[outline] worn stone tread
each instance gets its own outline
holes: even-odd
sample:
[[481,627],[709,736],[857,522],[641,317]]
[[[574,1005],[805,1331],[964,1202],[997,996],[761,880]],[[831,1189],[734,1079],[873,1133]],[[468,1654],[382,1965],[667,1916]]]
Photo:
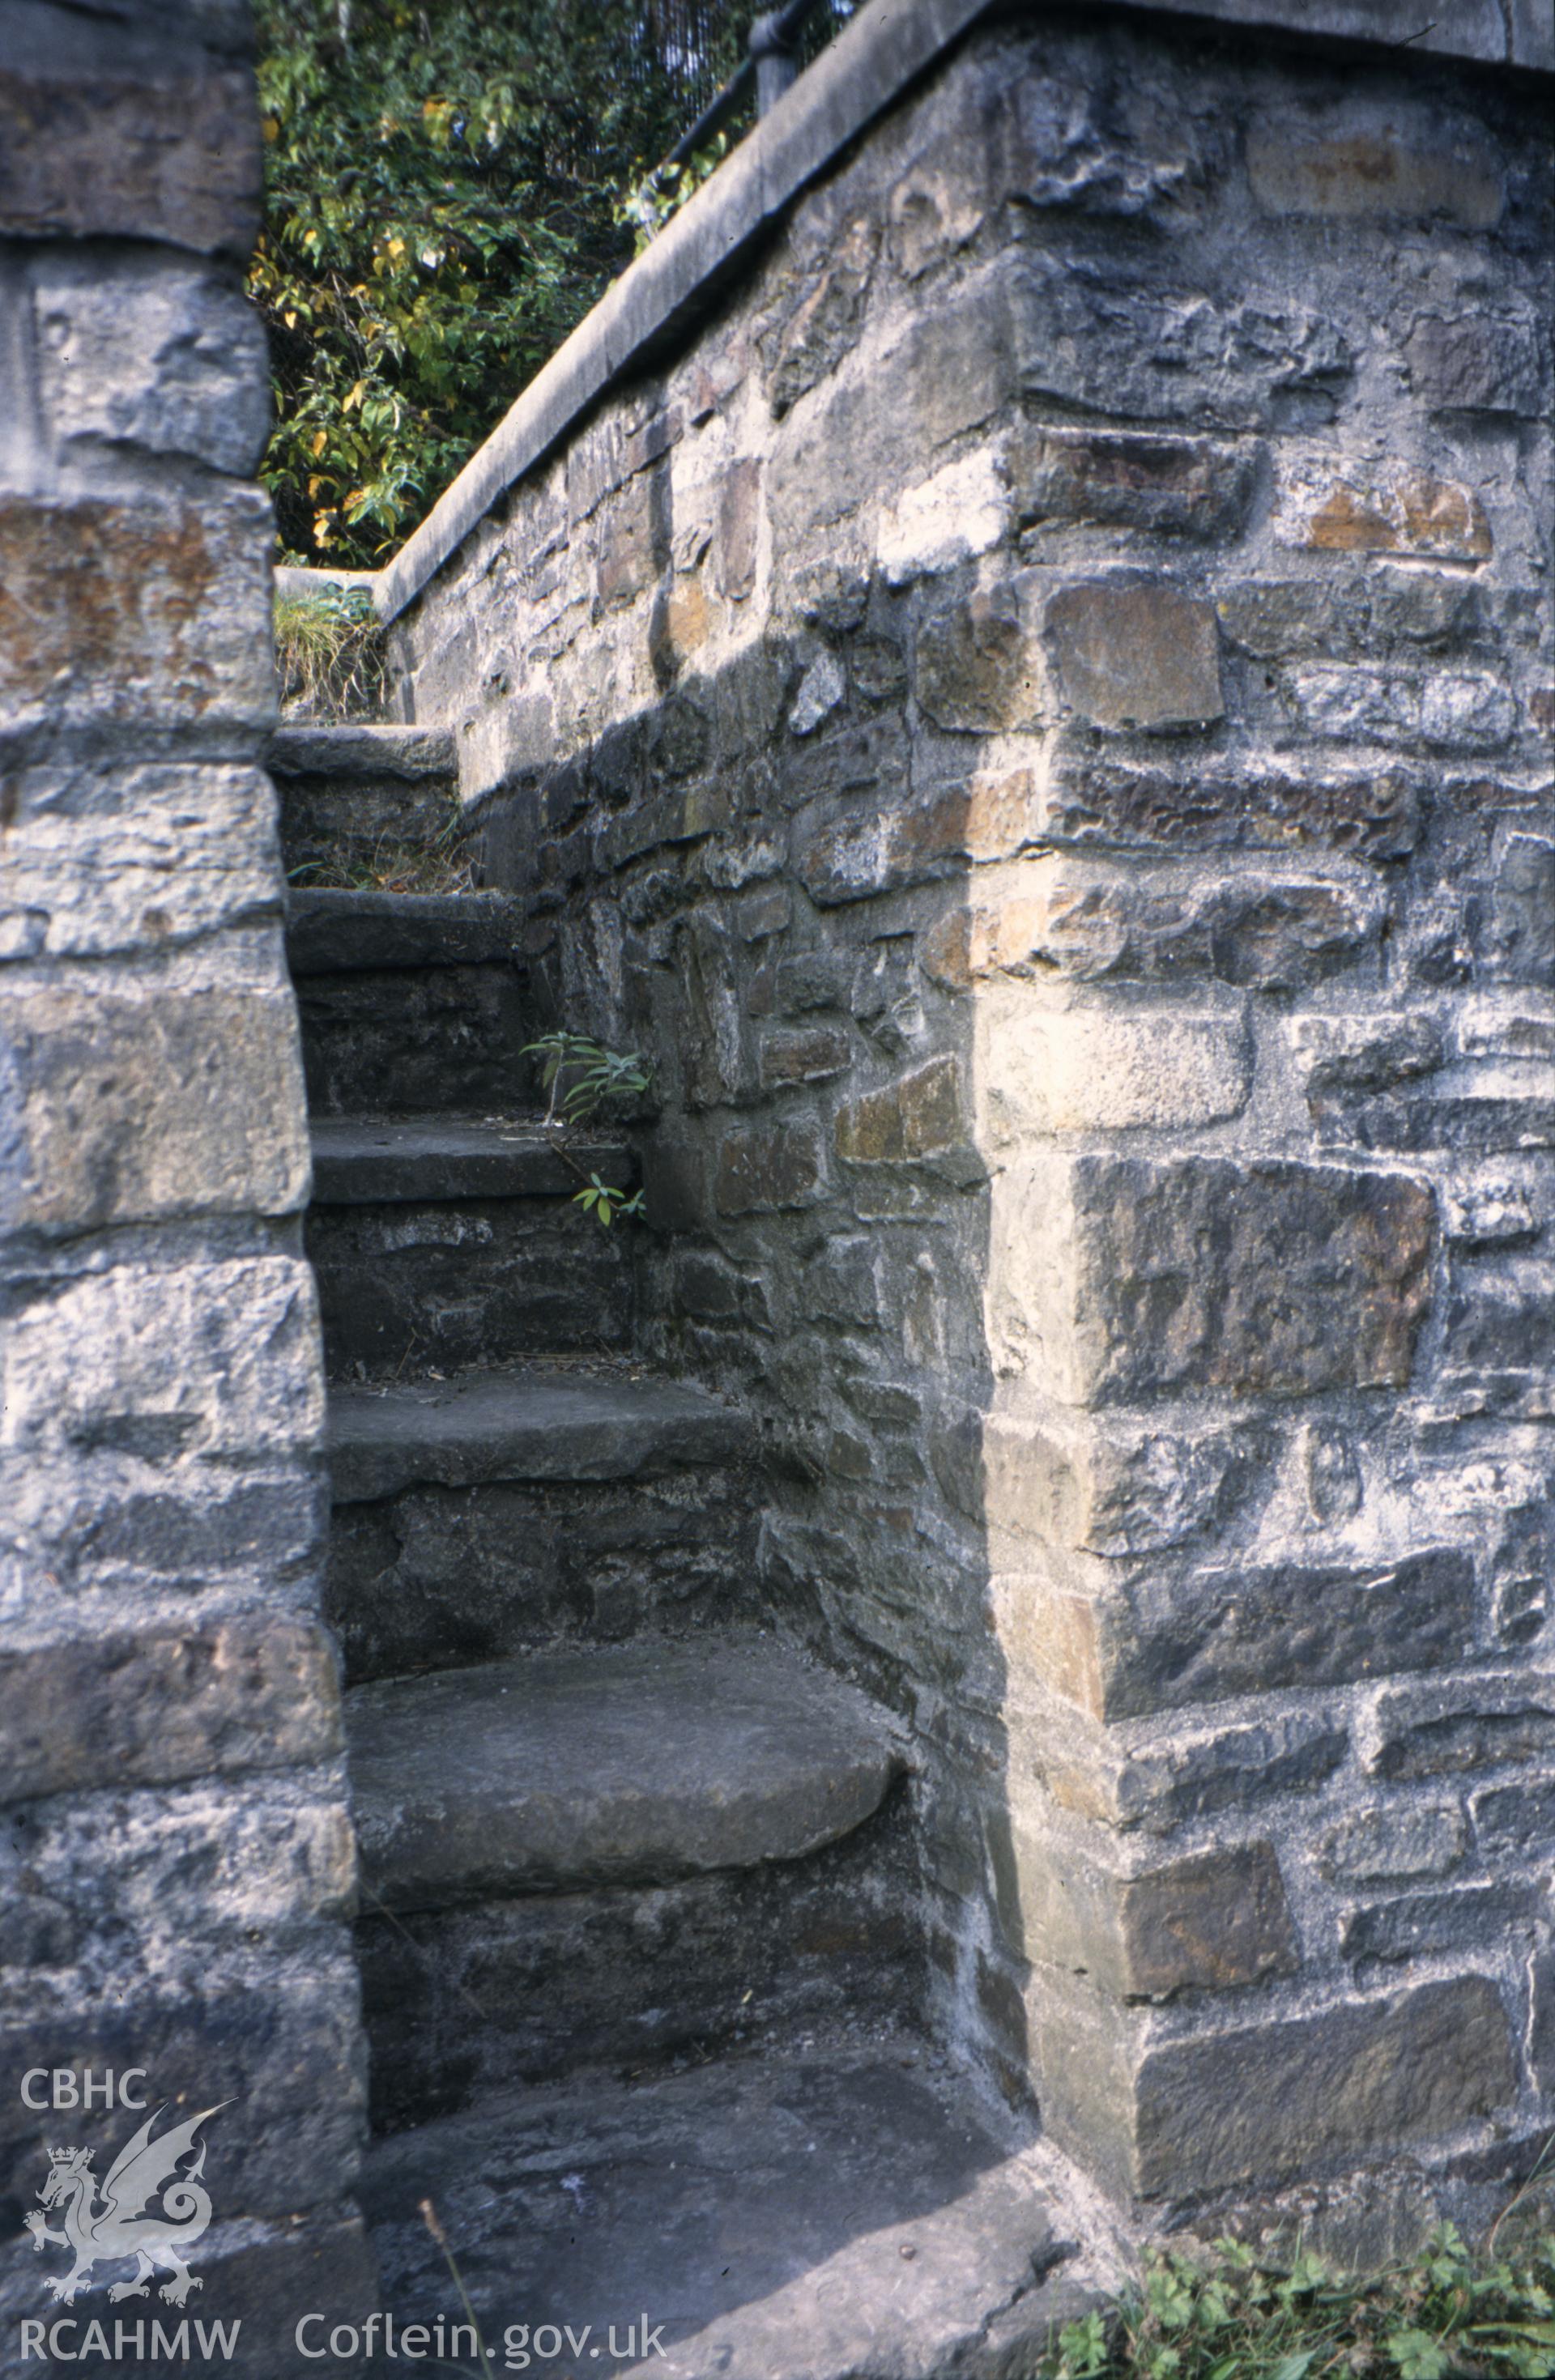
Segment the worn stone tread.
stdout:
[[447,731],[417,726],[365,724],[331,725],[285,724],[274,731],[267,749],[266,763],[273,773],[287,777],[358,778],[394,777],[407,781],[454,777],[458,770],[456,738]]
[[314,1206],[347,1206],[433,1200],[570,1196],[579,1185],[578,1167],[625,1185],[636,1171],[633,1151],[621,1140],[571,1138],[566,1143],[573,1165],[559,1153],[554,1136],[536,1121],[492,1122],[470,1118],[433,1115],[407,1118],[315,1117],[311,1123]]
[[511,961],[522,922],[522,904],[501,894],[407,894],[380,892],[292,890],[286,901],[286,956],[293,976],[461,965]]
[[752,1448],[748,1417],[699,1388],[668,1379],[538,1366],[531,1369],[469,1373],[446,1381],[410,1381],[383,1390],[344,1388],[331,1390],[328,1435],[334,1500],[341,1504],[388,1496],[416,1483],[464,1488],[496,1480],[617,1480],[737,1459]]
[[[517,2092],[375,2144],[366,2164],[363,2204],[396,2321],[458,2316],[452,2280],[418,2210],[431,2196],[490,2346],[510,2323],[592,2325],[599,2350],[570,2368],[615,2376],[651,2371],[664,2380],[991,2380],[1031,2369],[1056,2327],[1099,2301],[1101,2263],[1055,2192],[1042,2149],[1028,2131],[988,2112],[909,2035],[877,2042],[776,2048],[603,2093],[580,2082]],[[656,2350],[611,2352],[645,2316],[663,2329]]]
[[856,1690],[762,1637],[689,1643],[650,1639],[626,1645],[577,1649],[361,1686],[346,1699],[354,1805],[365,1880],[376,1903],[399,1911],[444,1907],[483,1898],[577,1890],[605,1885],[663,1885],[695,1876],[799,1859],[850,1833],[877,1809],[904,1763],[889,1721]]

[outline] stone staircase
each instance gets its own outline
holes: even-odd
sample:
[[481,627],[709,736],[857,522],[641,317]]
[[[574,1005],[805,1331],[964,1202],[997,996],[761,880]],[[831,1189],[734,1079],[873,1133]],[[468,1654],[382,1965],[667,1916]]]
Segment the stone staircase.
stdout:
[[739,2375],[1012,2373],[1067,2301],[1043,2277],[1067,2257],[1039,2145],[953,2080],[919,2028],[924,1998],[905,1742],[891,1718],[786,1640],[754,1584],[760,1448],[745,1415],[638,1360],[631,1232],[601,1230],[571,1203],[577,1166],[630,1182],[630,1139],[598,1132],[563,1152],[534,1112],[534,1031],[512,904],[492,892],[379,889],[459,862],[451,741],[419,728],[284,729],[272,747],[290,877],[286,941],[300,1008],[316,1169],[307,1242],[319,1281],[330,1380],[331,1612],[346,1663],[348,1754],[363,1874],[358,1938],[371,2056],[375,2146],[365,2189],[389,2306],[401,2321],[458,2316],[448,2268],[418,2208],[433,2201],[495,2351],[507,2325],[595,2325],[594,2342],[537,2369]]

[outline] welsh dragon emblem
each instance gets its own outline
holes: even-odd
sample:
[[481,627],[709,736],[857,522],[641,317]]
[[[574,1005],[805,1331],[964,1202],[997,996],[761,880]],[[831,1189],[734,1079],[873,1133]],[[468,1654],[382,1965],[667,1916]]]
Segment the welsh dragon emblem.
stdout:
[[[75,2265],[61,2277],[49,2277],[44,2283],[58,2302],[67,2303],[91,2288],[95,2265],[135,2257],[136,2277],[108,2288],[109,2301],[150,2295],[151,2281],[158,2266],[172,2276],[158,2291],[162,2299],[180,2307],[202,2283],[189,2272],[184,2256],[212,2221],[212,2203],[200,2182],[206,2150],[202,2142],[186,2173],[177,2172],[181,2160],[194,2153],[198,2129],[218,2107],[208,2108],[152,2139],[152,2130],[163,2108],[153,2111],[118,2155],[102,2184],[101,2202],[90,2148],[52,2149],[50,2172],[39,2195],[43,2210],[63,2205],[63,2230],[50,2228],[44,2213],[35,2209],[24,2218],[37,2249],[55,2244],[73,2251]],[[160,2211],[150,2216],[143,2212],[160,2192]]]

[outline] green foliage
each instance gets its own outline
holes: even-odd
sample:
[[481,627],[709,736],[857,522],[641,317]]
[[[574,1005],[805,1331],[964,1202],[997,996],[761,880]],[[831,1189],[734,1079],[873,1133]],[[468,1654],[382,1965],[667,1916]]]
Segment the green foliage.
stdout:
[[273,630],[282,700],[317,717],[337,717],[373,708],[382,694],[385,664],[382,629],[366,589],[330,588],[276,595],[273,606]]
[[1455,2380],[1473,2374],[1492,2380],[1546,2380],[1555,2369],[1555,2240],[1546,2240],[1518,2261],[1473,2256],[1452,2226],[1444,2226],[1415,2262],[1369,2276],[1346,2274],[1306,2252],[1284,2272],[1269,2271],[1245,2247],[1226,2240],[1200,2257],[1163,2252],[1148,2265],[1142,2287],[1108,2315],[1097,2312],[1065,2326],[1041,2367],[1042,2380]]
[[[397,545],[633,252],[626,199],[684,127],[686,103],[668,67],[650,0],[261,0],[261,102],[267,163],[265,222],[249,285],[270,328],[277,419],[261,473],[276,504],[283,548],[290,559],[369,568]],[[736,54],[732,15],[708,70],[725,73]]]
[[[550,1096],[545,1123],[552,1127],[586,1125],[610,1100],[638,1098],[651,1087],[650,1063],[636,1052],[616,1052],[584,1036],[557,1030],[525,1047],[525,1053],[541,1057],[542,1082]],[[641,1188],[628,1196],[625,1189],[609,1184],[595,1172],[585,1172],[560,1142],[561,1153],[584,1184],[573,1199],[606,1229],[617,1219],[640,1220],[645,1211]]]

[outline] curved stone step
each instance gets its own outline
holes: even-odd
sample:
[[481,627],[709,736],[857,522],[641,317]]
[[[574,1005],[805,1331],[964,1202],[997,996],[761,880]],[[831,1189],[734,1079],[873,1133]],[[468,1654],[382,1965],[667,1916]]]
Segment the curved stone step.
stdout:
[[490,1122],[468,1117],[424,1115],[411,1117],[322,1117],[312,1120],[313,1206],[351,1206],[447,1200],[571,1197],[583,1175],[598,1171],[613,1183],[626,1184],[636,1176],[635,1154],[625,1141],[570,1135],[565,1144],[572,1164],[560,1154],[556,1137],[536,1121]]
[[511,962],[523,920],[522,905],[500,893],[415,894],[372,891],[293,890],[287,895],[285,927],[287,961],[294,976],[453,967]]
[[848,1835],[877,1810],[904,1762],[890,1721],[854,1689],[762,1638],[693,1644],[655,1641],[547,1655],[357,1688],[346,1699],[353,1798],[367,1889],[378,1905],[401,1912],[449,1907],[481,1899],[672,1883],[687,1877],[801,1859]]
[[273,734],[265,757],[272,773],[289,778],[396,778],[409,783],[428,778],[450,779],[457,774],[457,747],[452,732],[422,726],[359,723],[342,724],[285,723]]
[[383,1390],[343,1388],[331,1390],[327,1434],[335,1503],[383,1499],[417,1483],[460,1488],[499,1481],[603,1481],[651,1476],[670,1470],[736,1461],[751,1450],[754,1434],[748,1417],[699,1388],[665,1378],[541,1365],[521,1370],[468,1373],[443,1382],[411,1381]]

